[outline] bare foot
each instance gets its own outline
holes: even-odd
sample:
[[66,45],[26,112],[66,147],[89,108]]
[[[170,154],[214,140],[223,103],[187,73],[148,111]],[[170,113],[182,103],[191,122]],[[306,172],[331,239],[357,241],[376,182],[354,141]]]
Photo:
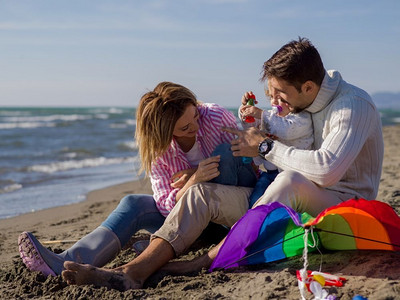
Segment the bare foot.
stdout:
[[84,265],[69,261],[67,261],[63,264],[65,269],[62,273],[62,277],[68,284],[73,285],[87,285],[92,284],[96,286],[104,286],[108,288],[115,289],[121,291],[125,291],[131,289],[137,289],[142,288],[143,284],[142,283],[133,281],[128,275],[121,270],[114,270],[101,268],[97,268],[91,265],[86,264]]

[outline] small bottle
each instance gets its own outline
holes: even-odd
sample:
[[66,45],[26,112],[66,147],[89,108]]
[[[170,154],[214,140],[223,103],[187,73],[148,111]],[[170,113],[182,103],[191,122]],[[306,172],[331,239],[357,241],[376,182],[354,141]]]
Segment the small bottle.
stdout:
[[278,105],[273,105],[271,110],[276,114],[280,114],[278,113],[282,112],[283,109],[282,106]]
[[[249,105],[254,106],[255,105],[255,101],[256,99],[255,95],[251,94],[253,95],[249,95],[249,98],[247,100],[247,105]],[[248,123],[253,123],[255,122],[255,118],[252,116],[245,116],[244,119],[245,122]]]
[[251,157],[242,157],[242,161],[244,164],[248,164],[252,162],[253,158]]

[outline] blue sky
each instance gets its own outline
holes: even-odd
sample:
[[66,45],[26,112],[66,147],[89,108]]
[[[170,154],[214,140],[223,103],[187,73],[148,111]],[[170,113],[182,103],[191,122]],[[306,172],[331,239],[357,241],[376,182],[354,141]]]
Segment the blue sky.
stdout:
[[333,1],[241,0],[176,0],[170,1],[70,0],[66,1],[48,0],[0,0],[0,106],[136,106],[142,94],[164,80],[177,82],[190,88],[203,102],[215,102],[228,107],[238,107],[242,93],[250,89],[263,101],[263,86],[259,81],[262,64],[285,43],[300,36],[309,38],[320,52],[326,68],[339,70],[346,81],[359,86],[370,93],[385,91],[400,93],[400,1],[338,0]]

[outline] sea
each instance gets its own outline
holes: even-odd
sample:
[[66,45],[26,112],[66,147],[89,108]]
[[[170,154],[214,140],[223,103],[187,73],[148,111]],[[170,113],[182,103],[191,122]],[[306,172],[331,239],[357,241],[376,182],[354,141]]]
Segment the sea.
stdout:
[[[103,188],[117,184],[139,179],[144,175],[138,172],[140,162],[138,156],[138,149],[134,138],[135,128],[135,108],[113,107],[25,107],[0,107],[0,219],[7,218],[52,207],[70,204],[85,200],[87,193],[93,190]],[[383,125],[388,126],[400,123],[400,110],[387,109],[380,111]],[[236,108],[230,110],[236,114]]]
[[109,107],[67,108],[21,108],[9,107],[0,109],[0,219],[6,218],[51,207],[64,205],[82,201],[90,191],[113,185],[138,179],[138,172],[139,164],[137,147],[134,139],[135,127],[135,108]]

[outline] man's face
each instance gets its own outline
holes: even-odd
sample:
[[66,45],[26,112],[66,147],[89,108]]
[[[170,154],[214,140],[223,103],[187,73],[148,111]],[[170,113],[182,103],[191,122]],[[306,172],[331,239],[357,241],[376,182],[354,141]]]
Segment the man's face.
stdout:
[[296,113],[300,112],[310,105],[312,102],[303,92],[299,92],[294,86],[289,84],[284,80],[274,77],[270,77],[268,80],[268,90],[269,96],[273,99],[281,102],[286,103],[291,113]]

